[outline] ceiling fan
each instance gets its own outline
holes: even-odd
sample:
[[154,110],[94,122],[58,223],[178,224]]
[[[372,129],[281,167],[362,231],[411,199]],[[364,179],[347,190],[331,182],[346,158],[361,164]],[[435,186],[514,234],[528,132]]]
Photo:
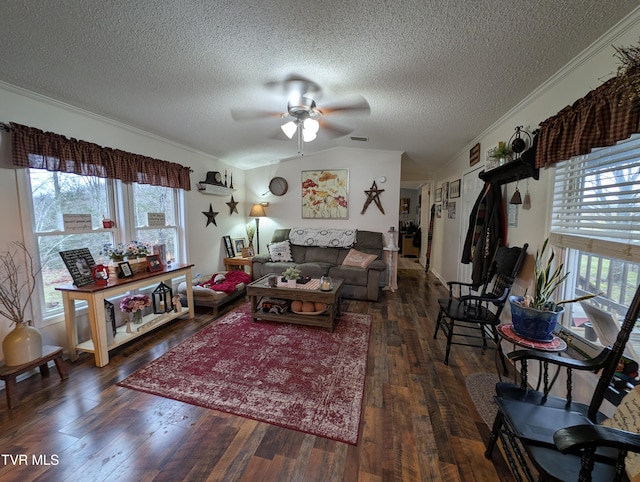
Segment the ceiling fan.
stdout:
[[285,80],[270,82],[265,85],[271,89],[281,89],[288,99],[287,110],[283,112],[252,110],[232,110],[232,118],[237,121],[247,121],[275,117],[279,118],[284,122],[280,128],[289,140],[297,135],[298,153],[303,156],[303,143],[313,141],[321,128],[328,135],[335,138],[349,134],[354,129],[339,126],[326,120],[326,116],[334,114],[347,114],[370,115],[370,105],[363,96],[350,97],[348,101],[331,105],[318,106],[314,97],[318,97],[321,91],[319,85],[312,81],[303,77],[295,75],[289,75]]

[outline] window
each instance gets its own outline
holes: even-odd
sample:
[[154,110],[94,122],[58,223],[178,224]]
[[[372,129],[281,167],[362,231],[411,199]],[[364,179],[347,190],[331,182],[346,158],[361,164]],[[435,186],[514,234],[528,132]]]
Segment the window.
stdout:
[[[142,184],[132,184],[135,221],[135,234],[136,240],[147,243],[153,246],[163,246],[164,259],[160,259],[164,265],[169,261],[174,262],[180,258],[178,252],[178,239],[180,234],[178,226],[178,212],[179,198],[177,190],[165,187]],[[164,215],[164,227],[155,227],[150,220],[149,213]]]
[[[31,201],[34,242],[43,267],[39,287],[43,318],[62,313],[61,294],[54,287],[72,283],[72,279],[58,252],[72,249],[88,248],[97,263],[109,263],[108,259],[100,254],[103,244],[127,242],[134,239],[154,245],[164,245],[167,258],[179,262],[181,258],[182,234],[179,225],[182,218],[182,197],[179,189],[133,183],[125,184],[120,181],[38,169],[28,169],[28,182]],[[62,214],[90,214],[92,221],[91,229],[65,233],[62,222]],[[165,227],[149,227],[147,213],[163,213],[165,221]],[[103,229],[102,218],[116,219],[116,227],[112,229]],[[126,206],[136,206],[129,210]]]
[[[551,243],[565,249],[566,259],[565,269],[571,273],[567,284],[565,296],[580,295],[586,293],[599,293],[593,301],[603,309],[610,312],[621,321],[639,284],[640,258],[640,136],[633,137],[614,146],[595,150],[588,155],[578,156],[558,165],[555,180],[551,232]],[[565,325],[579,334],[592,338],[593,333],[585,333],[585,323],[587,319],[579,304],[567,305],[569,316],[564,319]],[[640,329],[630,339],[635,348],[640,349]]]

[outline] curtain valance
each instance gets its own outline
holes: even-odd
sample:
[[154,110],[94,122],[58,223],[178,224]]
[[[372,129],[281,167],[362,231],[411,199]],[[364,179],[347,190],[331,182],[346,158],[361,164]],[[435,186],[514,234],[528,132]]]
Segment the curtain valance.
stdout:
[[15,166],[64,172],[87,176],[118,179],[124,182],[133,182],[190,190],[190,168],[174,163],[97,145],[97,144],[66,137],[55,133],[42,131],[36,128],[11,123],[12,157]]
[[[593,90],[570,106],[565,107],[560,112],[541,123],[536,154],[536,167],[545,167],[574,156],[587,154],[594,148],[614,145],[618,141],[629,138],[631,134],[640,132],[640,107],[637,102],[633,103],[628,101],[628,94],[621,86],[621,77],[615,77]],[[631,68],[623,76],[639,76],[640,68]]]

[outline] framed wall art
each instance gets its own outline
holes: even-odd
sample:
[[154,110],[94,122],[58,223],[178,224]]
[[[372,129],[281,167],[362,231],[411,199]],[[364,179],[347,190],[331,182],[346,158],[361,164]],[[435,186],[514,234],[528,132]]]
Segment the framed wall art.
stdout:
[[437,203],[442,201],[442,188],[437,188],[435,191],[435,202]]
[[309,219],[348,219],[348,205],[349,169],[339,169],[337,170],[324,170],[302,171],[302,218]]
[[449,196],[451,199],[460,197],[460,191],[461,181],[459,178],[458,180],[451,182],[450,187]]
[[480,143],[478,143],[472,147],[470,151],[470,166],[474,166],[476,164],[480,161],[480,157],[481,149]]

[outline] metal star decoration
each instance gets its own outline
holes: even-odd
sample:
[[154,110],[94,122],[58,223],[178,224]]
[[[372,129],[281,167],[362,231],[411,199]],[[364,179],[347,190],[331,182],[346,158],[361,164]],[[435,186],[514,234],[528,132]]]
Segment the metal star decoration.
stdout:
[[215,218],[219,213],[220,212],[214,212],[212,208],[212,204],[210,202],[210,207],[208,212],[202,212],[207,218],[207,223],[205,227],[208,227],[212,222],[216,227],[217,225]]
[[367,199],[361,212],[361,214],[364,214],[366,210],[369,206],[372,201],[373,201],[382,213],[385,214],[381,201],[379,197],[380,193],[384,192],[384,189],[378,189],[377,185],[375,179],[370,189],[364,191],[367,195]]
[[231,197],[231,201],[226,203],[229,206],[230,210],[230,214],[231,216],[234,212],[237,213],[238,213],[237,206],[239,203],[234,201],[233,194]]

